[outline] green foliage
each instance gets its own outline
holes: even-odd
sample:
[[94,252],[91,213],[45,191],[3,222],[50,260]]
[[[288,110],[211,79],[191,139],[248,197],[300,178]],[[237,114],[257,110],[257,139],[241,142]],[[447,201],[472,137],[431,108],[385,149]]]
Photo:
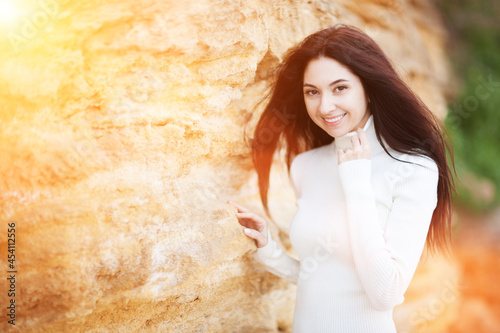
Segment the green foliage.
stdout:
[[452,135],[458,178],[456,182],[459,196],[455,199],[457,204],[482,211],[492,208],[500,203],[500,37],[500,1],[492,0],[439,0],[438,5],[450,33],[448,50],[455,72],[455,77],[461,80],[461,87],[454,101],[449,104],[449,112],[445,122],[447,129]]

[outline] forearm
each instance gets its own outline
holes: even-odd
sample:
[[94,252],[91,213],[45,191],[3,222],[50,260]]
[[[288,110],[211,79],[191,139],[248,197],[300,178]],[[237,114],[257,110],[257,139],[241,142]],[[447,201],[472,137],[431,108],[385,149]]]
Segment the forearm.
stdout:
[[254,258],[266,266],[268,271],[293,283],[296,284],[298,279],[300,268],[299,261],[289,255],[281,248],[278,245],[272,238],[270,232],[268,232],[268,243],[265,247],[258,248],[257,252],[254,254]]
[[[428,186],[425,178],[413,175],[397,186],[394,195],[394,199],[385,231],[381,226],[376,205],[375,193],[371,184],[371,160],[359,160],[347,165],[338,167],[345,194],[348,219],[348,227],[354,262],[365,291],[369,297],[373,306],[381,310],[389,309],[402,302],[404,294],[412,278],[422,252],[435,203],[432,196],[433,181]],[[421,193],[425,198],[418,198]],[[412,198],[416,194],[417,198]]]

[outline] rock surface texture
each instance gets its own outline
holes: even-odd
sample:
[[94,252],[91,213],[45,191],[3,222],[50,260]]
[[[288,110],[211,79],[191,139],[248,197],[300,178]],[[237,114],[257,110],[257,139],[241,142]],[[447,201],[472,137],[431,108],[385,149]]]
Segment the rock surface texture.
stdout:
[[[340,22],[359,26],[379,42],[403,76],[440,117],[445,113],[444,91],[449,77],[442,43],[444,36],[438,15],[426,0],[338,0],[284,1],[250,0],[129,1],[119,0],[95,1],[40,0],[18,2],[20,14],[14,21],[1,22],[0,87],[0,226],[1,314],[0,331],[49,332],[291,332],[295,287],[267,272],[251,257],[256,245],[243,234],[227,198],[262,212],[244,130],[250,115],[254,114],[247,128],[247,138],[261,110],[253,106],[262,97],[273,66],[277,64],[289,48],[309,34]],[[437,310],[429,307],[441,294],[454,273],[453,267],[426,261],[419,270],[403,305],[397,308],[394,316],[402,332],[416,332],[422,328],[448,324],[453,313],[450,300]],[[273,169],[270,194],[273,232],[287,245],[287,227],[296,207],[284,166],[278,163]],[[8,325],[4,310],[11,298],[7,294],[7,223],[16,223],[15,280],[16,326]],[[426,306],[432,312],[419,313]]]

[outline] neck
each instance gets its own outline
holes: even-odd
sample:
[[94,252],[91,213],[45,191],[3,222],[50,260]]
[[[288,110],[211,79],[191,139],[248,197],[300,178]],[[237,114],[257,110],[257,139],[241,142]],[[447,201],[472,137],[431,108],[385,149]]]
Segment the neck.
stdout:
[[[383,149],[377,139],[375,129],[373,122],[373,115],[370,115],[363,129],[367,136],[370,147],[371,152],[375,152]],[[356,131],[353,131],[348,133],[343,136],[335,138],[332,144],[332,147],[337,155],[339,149],[344,149],[352,148],[352,144],[351,140],[353,136],[357,136],[358,135]]]

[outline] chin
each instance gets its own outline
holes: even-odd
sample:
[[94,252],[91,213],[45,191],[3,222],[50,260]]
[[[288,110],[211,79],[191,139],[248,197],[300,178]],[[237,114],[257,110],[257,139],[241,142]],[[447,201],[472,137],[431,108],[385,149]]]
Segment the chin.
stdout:
[[335,138],[343,136],[346,133],[342,134],[344,132],[335,131],[324,129],[323,129],[327,134],[333,138]]
[[352,131],[342,128],[336,129],[327,128],[323,128],[324,131],[332,137],[334,138],[341,137]]

